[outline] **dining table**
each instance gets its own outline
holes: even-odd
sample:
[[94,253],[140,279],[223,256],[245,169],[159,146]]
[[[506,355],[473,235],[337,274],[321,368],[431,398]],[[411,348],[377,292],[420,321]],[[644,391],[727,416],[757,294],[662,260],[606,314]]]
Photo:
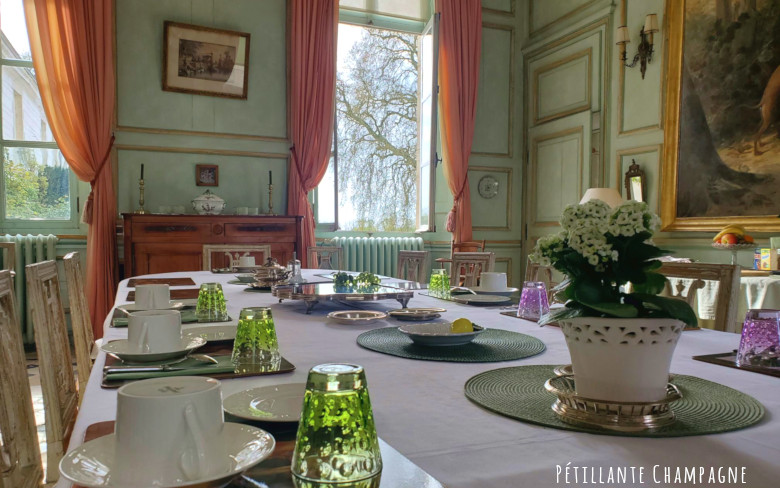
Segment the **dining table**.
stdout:
[[[728,352],[738,347],[740,335],[709,330],[685,331],[679,341],[671,366],[672,373],[696,376],[739,390],[758,400],[767,411],[762,421],[750,428],[721,434],[667,438],[648,438],[601,435],[548,428],[508,418],[482,408],[465,397],[464,384],[473,376],[493,369],[529,365],[563,365],[571,361],[561,329],[501,314],[501,307],[472,306],[431,297],[417,289],[408,307],[445,307],[442,319],[453,320],[464,317],[483,327],[519,332],[538,338],[547,346],[543,353],[523,359],[501,362],[450,362],[407,359],[362,348],[356,341],[359,334],[381,327],[397,327],[402,323],[391,317],[369,325],[342,325],[327,319],[328,312],[352,308],[386,311],[400,307],[395,300],[353,303],[322,302],[308,314],[306,305],[298,300],[280,300],[267,292],[248,291],[246,284],[231,284],[234,275],[187,271],[144,276],[149,277],[190,277],[196,283],[217,282],[222,284],[232,325],[236,325],[241,308],[262,306],[271,307],[282,356],[297,367],[290,373],[222,380],[223,397],[254,387],[287,383],[305,383],[309,369],[321,363],[355,363],[365,369],[377,432],[381,439],[448,488],[492,488],[574,486],[599,483],[588,478],[583,481],[582,473],[612,468],[644,469],[644,486],[689,486],[665,481],[665,473],[687,468],[739,468],[748,487],[757,488],[777,486],[780,470],[780,378],[693,360],[693,356]],[[93,366],[68,449],[81,445],[88,425],[116,419],[117,390],[101,388],[102,370],[107,356],[101,351]],[[104,341],[126,338],[128,329],[111,327],[111,313],[104,322]],[[118,285],[115,307],[127,303],[128,288],[126,279]],[[311,281],[322,280],[323,270],[303,270],[303,278]],[[60,488],[70,486],[63,478],[55,485]],[[580,469],[578,481],[574,483],[574,469]],[[204,324],[183,324],[186,329]],[[726,483],[703,486],[738,486]],[[382,283],[401,281],[387,277]],[[608,486],[636,486],[618,483]]]

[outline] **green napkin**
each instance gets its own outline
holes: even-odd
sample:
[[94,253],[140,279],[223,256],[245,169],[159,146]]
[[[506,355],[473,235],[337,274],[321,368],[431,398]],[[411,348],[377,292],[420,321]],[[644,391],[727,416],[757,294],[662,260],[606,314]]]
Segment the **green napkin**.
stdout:
[[[119,372],[103,375],[106,382],[116,381],[144,379],[162,377],[180,376],[201,375],[207,375],[223,373],[230,373],[234,372],[234,366],[231,360],[231,356],[227,355],[225,356],[213,356],[218,362],[218,364],[208,364],[191,359],[171,366],[175,368],[185,368],[172,371],[159,371],[136,373],[123,373]],[[153,363],[148,366],[154,366]]]
[[[198,322],[196,311],[194,308],[185,308],[180,310],[182,323],[193,323]],[[114,317],[112,320],[112,327],[117,328],[128,327],[128,316],[122,317]]]

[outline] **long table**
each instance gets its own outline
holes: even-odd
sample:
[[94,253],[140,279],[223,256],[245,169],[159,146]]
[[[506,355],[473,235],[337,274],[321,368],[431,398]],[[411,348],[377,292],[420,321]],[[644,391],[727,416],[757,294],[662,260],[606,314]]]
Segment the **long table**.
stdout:
[[[249,306],[272,306],[281,353],[297,367],[294,373],[223,381],[223,396],[253,387],[287,382],[305,382],[310,367],[325,362],[353,362],[365,367],[379,437],[449,488],[489,488],[565,486],[566,467],[571,471],[568,486],[575,486],[573,468],[644,468],[646,486],[671,486],[667,483],[655,484],[652,474],[654,465],[659,476],[669,467],[673,479],[677,468],[745,467],[747,486],[754,488],[776,486],[780,473],[780,379],[692,360],[692,356],[725,352],[738,347],[739,335],[706,330],[685,332],[678,345],[672,365],[672,372],[701,377],[740,390],[756,398],[766,407],[767,414],[760,424],[744,430],[717,435],[660,439],[602,436],[551,429],[509,419],[485,410],[470,402],[463,394],[464,383],[475,374],[497,368],[535,364],[564,364],[571,361],[560,329],[501,315],[495,308],[481,308],[439,300],[416,293],[409,307],[436,306],[448,309],[442,317],[452,320],[464,316],[483,326],[516,331],[540,338],[548,349],[536,357],[500,363],[457,363],[409,360],[363,349],[355,343],[358,334],[376,327],[399,325],[394,319],[367,326],[336,325],[325,318],[328,312],[339,309],[337,304],[320,303],[309,316],[302,302],[288,301],[281,303],[269,293],[244,292],[245,286],[228,284],[233,275],[215,275],[207,271],[150,275],[156,277],[192,277],[196,283],[222,282],[231,317],[237,318],[241,308]],[[100,384],[105,355],[101,353],[95,362],[69,448],[82,444],[85,429],[95,422],[115,419],[116,390],[101,389]],[[399,307],[397,301],[361,303],[362,308],[382,311]],[[107,318],[104,331],[108,340],[126,337],[126,329],[111,328]],[[120,283],[116,304],[126,303],[127,280]],[[323,271],[306,270],[303,277],[312,278]],[[68,487],[68,483],[62,480],[55,486]],[[702,486],[737,486],[725,484]]]

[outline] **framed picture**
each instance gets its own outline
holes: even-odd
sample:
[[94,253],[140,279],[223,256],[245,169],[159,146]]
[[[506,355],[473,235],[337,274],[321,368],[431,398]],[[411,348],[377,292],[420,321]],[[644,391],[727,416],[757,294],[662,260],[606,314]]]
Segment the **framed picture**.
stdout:
[[163,90],[242,99],[247,99],[248,63],[250,34],[166,21],[164,28]]
[[217,165],[196,165],[196,186],[218,186],[219,178],[219,169]]
[[680,0],[666,2],[667,44],[667,77],[661,195],[661,214],[664,230],[717,230],[729,223],[740,223],[754,230],[767,231],[780,230],[780,194],[777,190],[780,178],[780,132],[768,129],[778,116],[772,109],[780,94],[780,39],[776,32],[780,0],[767,0],[759,2],[732,2],[725,0]]

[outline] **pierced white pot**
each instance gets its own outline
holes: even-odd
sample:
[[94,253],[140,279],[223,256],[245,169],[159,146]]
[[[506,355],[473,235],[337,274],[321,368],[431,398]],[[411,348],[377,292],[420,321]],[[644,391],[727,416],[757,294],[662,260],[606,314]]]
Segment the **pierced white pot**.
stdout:
[[619,402],[652,402],[661,400],[666,397],[666,389],[672,356],[684,326],[684,322],[674,319],[631,319],[579,317],[558,322],[566,338],[572,361],[578,395],[586,398]]

